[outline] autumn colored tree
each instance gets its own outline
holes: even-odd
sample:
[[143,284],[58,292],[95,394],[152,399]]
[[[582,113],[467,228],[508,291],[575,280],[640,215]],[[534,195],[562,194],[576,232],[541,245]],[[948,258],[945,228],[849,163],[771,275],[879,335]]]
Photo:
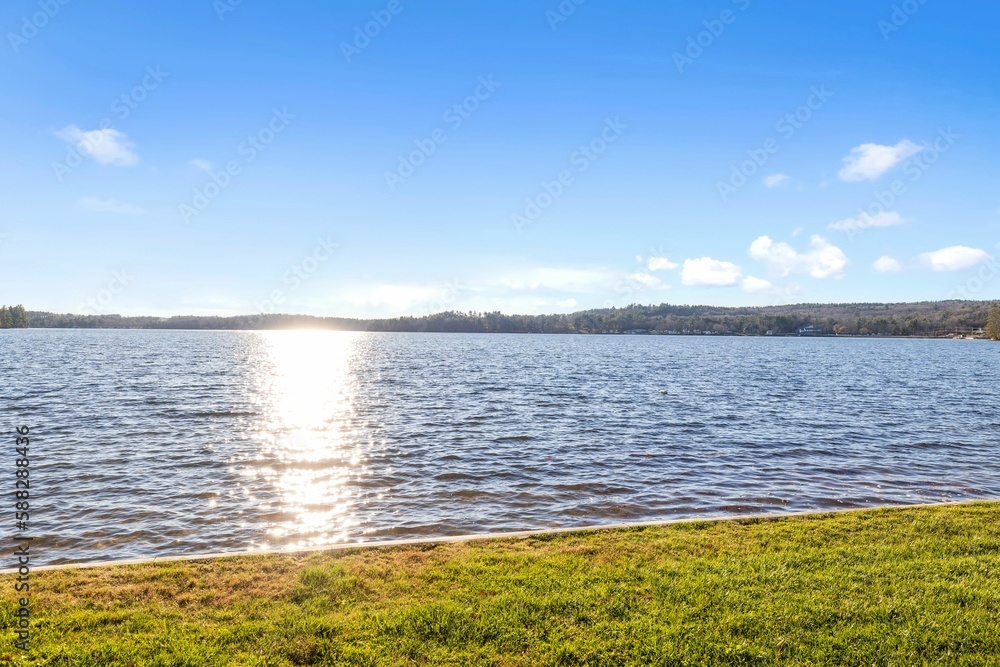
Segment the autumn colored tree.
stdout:
[[992,306],[988,318],[988,322],[986,332],[990,339],[995,341],[1000,340],[1000,304]]

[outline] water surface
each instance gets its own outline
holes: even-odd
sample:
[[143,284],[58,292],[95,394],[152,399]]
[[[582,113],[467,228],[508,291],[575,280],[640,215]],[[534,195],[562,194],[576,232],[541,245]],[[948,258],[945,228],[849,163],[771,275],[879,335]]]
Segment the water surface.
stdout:
[[757,512],[777,512],[1000,497],[1000,345],[971,341],[630,336],[595,336],[27,330],[0,332],[3,424],[10,441],[7,467],[13,480],[14,425],[32,427],[32,531],[39,564],[321,545],[334,543]]

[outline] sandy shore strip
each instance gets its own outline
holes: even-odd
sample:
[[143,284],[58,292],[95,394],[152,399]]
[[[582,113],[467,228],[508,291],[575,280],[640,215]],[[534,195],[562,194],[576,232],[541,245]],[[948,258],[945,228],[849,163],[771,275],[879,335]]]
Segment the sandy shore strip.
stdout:
[[[512,540],[554,535],[668,526],[680,524],[778,520],[799,517],[812,517],[886,509],[905,509],[943,507],[989,502],[993,499],[980,499],[947,502],[898,505],[776,513],[759,513],[706,517],[696,517],[640,522],[625,522],[587,526],[551,528],[544,529],[425,538],[411,538],[381,541],[341,543],[301,548],[256,550],[156,557],[36,566],[32,566],[32,572],[52,570],[78,569],[191,561],[198,561],[268,555],[293,555],[320,552],[337,552],[368,549],[382,549],[412,546],[461,543],[490,540]],[[17,568],[2,568],[0,576],[17,572]]]

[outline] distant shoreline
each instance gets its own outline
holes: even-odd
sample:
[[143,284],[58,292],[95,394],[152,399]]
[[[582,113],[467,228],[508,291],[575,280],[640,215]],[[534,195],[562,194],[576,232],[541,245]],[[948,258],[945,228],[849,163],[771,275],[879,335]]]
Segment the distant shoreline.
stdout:
[[251,332],[308,331],[342,333],[398,334],[409,333],[427,334],[507,335],[542,336],[634,336],[676,338],[765,338],[818,339],[913,340],[973,340],[990,341],[987,336],[882,335],[878,334],[863,335],[853,334],[752,334],[725,332],[708,334],[704,333],[628,332],[477,332],[451,331],[386,331],[351,329],[315,328],[264,328],[250,329],[220,328],[216,329],[202,328],[149,328],[121,327],[43,327],[31,326],[21,330],[78,331],[137,331],[160,332],[185,332],[189,333],[204,332]]
[[994,301],[948,301],[905,303],[804,304],[756,307],[726,307],[661,304],[587,310],[568,314],[509,315],[498,312],[468,312],[446,311],[415,317],[368,319],[267,313],[233,316],[174,316],[170,317],[62,314],[28,311],[28,328],[215,330],[268,330],[311,329],[368,332],[579,334],[717,336],[948,338],[985,338],[991,309],[998,310]]

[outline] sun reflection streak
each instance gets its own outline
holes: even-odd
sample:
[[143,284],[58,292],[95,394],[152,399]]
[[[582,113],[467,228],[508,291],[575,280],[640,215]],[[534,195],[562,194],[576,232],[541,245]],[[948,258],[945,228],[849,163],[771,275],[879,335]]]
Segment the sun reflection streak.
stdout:
[[262,397],[261,412],[265,417],[256,435],[260,443],[257,458],[258,470],[277,492],[277,502],[266,510],[269,517],[268,541],[290,548],[313,546],[345,541],[350,528],[358,524],[353,513],[353,499],[348,483],[363,465],[364,454],[353,434],[357,427],[353,415],[356,390],[352,368],[358,354],[358,334],[323,331],[278,331],[258,334],[262,362],[258,379],[258,395]]

